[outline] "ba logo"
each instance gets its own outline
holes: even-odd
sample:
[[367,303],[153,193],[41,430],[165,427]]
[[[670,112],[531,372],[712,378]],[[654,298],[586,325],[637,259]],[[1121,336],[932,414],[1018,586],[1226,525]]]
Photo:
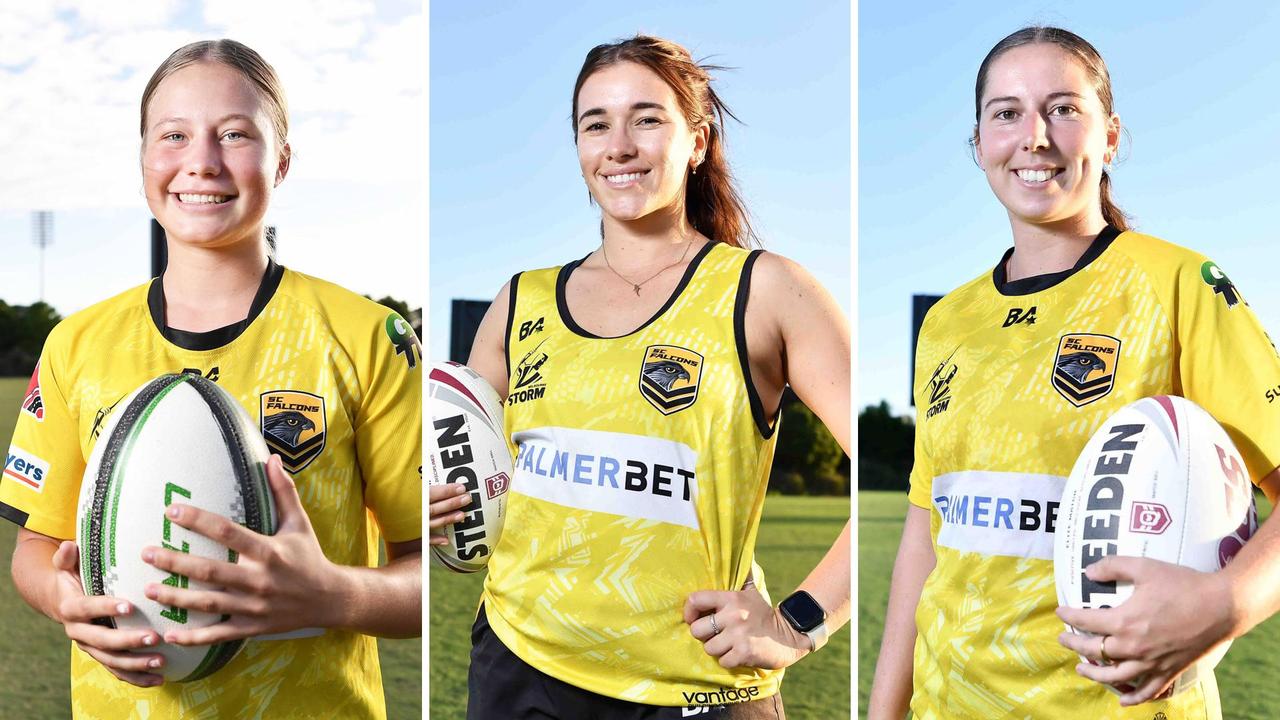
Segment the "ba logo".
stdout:
[[643,360],[639,380],[639,391],[651,405],[664,415],[669,415],[689,407],[696,401],[701,371],[704,359],[702,355],[682,347],[666,345],[656,345],[647,347]]
[[420,346],[419,341],[411,326],[394,311],[385,319],[385,331],[394,346],[397,355],[404,355],[409,369],[411,370],[417,366],[420,353]]
[[269,449],[280,455],[285,469],[292,473],[296,473],[307,467],[321,452],[325,444],[326,419],[324,398],[307,392],[291,390],[277,390],[260,394],[260,417],[261,429]]
[[544,318],[540,317],[535,321],[526,321],[521,323],[519,330],[519,340],[522,341],[526,339],[534,333],[541,332],[543,329]]
[[1144,502],[1134,501],[1132,508],[1130,530],[1136,533],[1158,535],[1163,533],[1171,523],[1171,517],[1167,508],[1162,504],[1151,502]]
[[1024,323],[1031,325],[1035,325],[1037,306],[1032,306],[1024,312],[1021,308],[1011,308],[1002,326],[1006,328],[1019,323]]
[[38,361],[36,367],[31,376],[27,390],[22,403],[22,410],[35,418],[37,422],[42,422],[44,417],[44,411],[39,382],[39,363]]
[[523,356],[517,364],[514,371],[514,386],[507,399],[508,406],[527,401],[539,399],[545,395],[546,385],[540,371],[549,358],[548,354],[541,349],[546,343],[545,339]]
[[1085,333],[1063,335],[1056,354],[1052,374],[1052,386],[1075,407],[1081,407],[1104,397],[1112,390],[1120,353],[1121,341],[1111,336]]
[[219,366],[213,366],[207,373],[202,371],[198,368],[183,368],[180,372],[183,374],[187,374],[199,376],[214,382],[217,382],[219,378]]
[[1201,265],[1201,277],[1205,283],[1213,287],[1214,293],[1222,295],[1228,307],[1232,308],[1241,301],[1240,295],[1230,280],[1216,264],[1211,261],[1207,261]]

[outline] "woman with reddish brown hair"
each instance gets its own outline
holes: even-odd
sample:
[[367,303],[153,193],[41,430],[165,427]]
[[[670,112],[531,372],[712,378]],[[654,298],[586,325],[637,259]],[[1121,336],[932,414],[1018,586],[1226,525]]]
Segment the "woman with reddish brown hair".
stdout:
[[[1274,500],[1280,490],[1280,414],[1259,390],[1280,383],[1280,360],[1259,322],[1218,267],[1202,255],[1135,231],[1111,195],[1111,170],[1122,134],[1106,63],[1094,45],[1066,29],[1034,26],[1017,30],[994,45],[978,68],[971,140],[976,162],[1008,217],[1013,244],[990,270],[953,291],[928,310],[917,346],[915,452],[905,521],[893,575],[868,712],[870,720],[899,720],[909,712],[916,718],[1100,718],[1128,720],[1221,718],[1218,693],[1212,672],[1169,696],[1174,679],[1214,646],[1247,631],[1280,607],[1274,557],[1278,524],[1272,519],[1226,568],[1207,573],[1139,557],[1087,556],[1087,578],[1096,583],[1132,582],[1134,595],[1114,609],[1059,608],[1054,576],[1054,533],[1068,522],[1057,510],[1072,469],[1091,435],[1117,410],[1142,398],[1175,394],[1196,402],[1218,419],[1241,450],[1252,481]],[[1084,537],[1102,537],[1108,530],[1089,521]]]
[[[822,645],[850,616],[849,527],[796,592],[773,607],[753,553],[777,431],[782,390],[788,383],[848,451],[850,343],[847,324],[832,298],[799,266],[777,255],[747,249],[755,238],[724,152],[723,121],[731,115],[710,84],[713,66],[700,66],[682,46],[659,38],[640,36],[596,47],[588,54],[574,86],[572,123],[581,174],[601,214],[602,243],[587,255],[563,266],[517,273],[499,293],[478,331],[469,364],[506,397],[505,422],[516,461],[504,531],[492,558],[473,637],[468,718],[648,718],[782,718],[781,670]],[[466,496],[432,487],[432,527],[460,520]]]

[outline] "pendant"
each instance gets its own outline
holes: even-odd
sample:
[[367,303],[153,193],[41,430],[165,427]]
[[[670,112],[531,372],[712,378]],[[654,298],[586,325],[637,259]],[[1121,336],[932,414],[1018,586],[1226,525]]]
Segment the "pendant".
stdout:
[[639,296],[640,292],[640,286],[638,285],[634,285],[633,283],[633,288],[636,295]]

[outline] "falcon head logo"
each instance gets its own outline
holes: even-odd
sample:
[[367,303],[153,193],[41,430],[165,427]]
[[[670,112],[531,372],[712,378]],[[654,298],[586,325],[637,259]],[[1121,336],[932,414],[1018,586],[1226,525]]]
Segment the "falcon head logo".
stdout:
[[1058,357],[1056,364],[1058,370],[1070,376],[1078,383],[1082,383],[1092,371],[1105,369],[1105,364],[1096,353],[1085,351],[1081,351]]
[[1118,338],[1101,334],[1083,333],[1073,333],[1062,336],[1055,358],[1051,381],[1054,388],[1069,402],[1076,407],[1081,407],[1108,395],[1113,388],[1120,354],[1121,342]]
[[640,393],[657,410],[664,415],[669,415],[689,407],[696,401],[704,358],[699,353],[678,346],[656,345],[647,347],[641,364],[639,382]]
[[315,429],[315,424],[305,416],[297,411],[290,410],[278,413],[263,421],[263,432],[291,445],[296,445],[302,432]]
[[673,384],[679,380],[690,380],[690,375],[686,369],[676,361],[666,360],[658,362],[645,363],[642,374],[654,384],[669,392],[672,388]]
[[301,391],[289,390],[277,390],[260,394],[260,420],[262,433],[270,451],[280,455],[286,470],[295,474],[309,465],[323,450],[326,440],[325,400],[321,396]]

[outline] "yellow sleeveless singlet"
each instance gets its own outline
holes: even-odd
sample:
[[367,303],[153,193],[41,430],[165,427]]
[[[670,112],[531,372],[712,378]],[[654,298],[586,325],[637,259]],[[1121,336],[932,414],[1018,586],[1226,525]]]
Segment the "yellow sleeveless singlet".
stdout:
[[[507,337],[509,382],[504,418],[516,462],[504,531],[491,561],[484,594],[485,609],[495,634],[519,657],[549,675],[599,694],[654,705],[701,705],[758,699],[776,693],[782,672],[722,668],[691,634],[681,615],[685,600],[694,591],[740,589],[753,573],[754,548],[776,436],[749,379],[743,324],[751,267],[758,254],[712,242],[697,253],[667,304],[641,328],[622,337],[600,338],[577,326],[566,307],[564,287],[578,263],[519,274],[512,281]],[[763,578],[756,569],[755,582],[763,590]]]

